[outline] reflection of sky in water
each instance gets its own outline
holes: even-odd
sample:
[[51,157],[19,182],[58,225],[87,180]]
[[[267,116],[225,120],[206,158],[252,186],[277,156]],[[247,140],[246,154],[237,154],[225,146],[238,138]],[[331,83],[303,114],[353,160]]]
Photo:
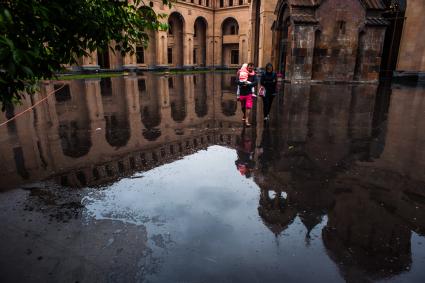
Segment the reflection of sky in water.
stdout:
[[235,150],[213,145],[208,150],[199,152],[183,159],[122,180],[101,191],[95,192],[85,199],[88,219],[113,219],[146,226],[150,245],[155,257],[160,258],[160,273],[151,278],[152,281],[173,282],[179,281],[190,282],[232,282],[265,282],[279,278],[294,281],[304,280],[317,281],[342,281],[335,264],[327,257],[320,237],[322,228],[326,225],[326,219],[312,230],[310,244],[306,245],[305,238],[306,230],[298,217],[281,236],[275,237],[262,222],[257,212],[260,190],[252,179],[247,179],[236,170],[235,161],[237,157]]

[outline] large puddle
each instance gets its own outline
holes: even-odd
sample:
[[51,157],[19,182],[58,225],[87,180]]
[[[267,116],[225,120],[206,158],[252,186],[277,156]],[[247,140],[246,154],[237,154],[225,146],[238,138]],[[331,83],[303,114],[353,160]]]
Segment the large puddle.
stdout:
[[[0,129],[0,224],[0,282],[354,282],[423,282],[425,278],[425,136],[424,131],[425,89],[394,85],[390,87],[370,85],[283,85],[274,102],[270,123],[263,122],[261,100],[253,111],[256,121],[252,128],[243,128],[239,106],[234,99],[234,74],[213,73],[164,76],[151,73],[145,75],[57,82],[43,85],[39,94],[1,115],[2,122],[47,96],[46,102]],[[47,95],[64,84],[55,95]]]

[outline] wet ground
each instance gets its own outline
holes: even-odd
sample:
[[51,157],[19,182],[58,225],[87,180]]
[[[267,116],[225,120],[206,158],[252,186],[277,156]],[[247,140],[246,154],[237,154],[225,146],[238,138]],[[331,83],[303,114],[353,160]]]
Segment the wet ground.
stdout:
[[[47,95],[46,102],[0,129],[0,275],[0,282],[342,282],[425,282],[425,121],[425,88],[396,85],[282,85],[275,99],[270,121],[264,123],[261,98],[254,109],[254,126],[243,128],[239,106],[235,102],[232,74],[215,73],[165,76],[150,73],[145,75],[55,82],[43,85],[39,93],[15,109],[9,109],[0,119],[1,123]],[[48,95],[63,84],[67,85],[52,96]]]

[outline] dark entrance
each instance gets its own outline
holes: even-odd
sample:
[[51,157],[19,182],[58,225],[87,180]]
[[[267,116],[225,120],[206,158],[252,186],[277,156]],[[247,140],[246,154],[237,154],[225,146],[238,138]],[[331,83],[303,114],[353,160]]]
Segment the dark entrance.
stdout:
[[260,14],[261,0],[257,0],[255,3],[255,9],[253,9],[253,13],[252,18],[253,16],[255,26],[254,27],[254,51],[253,49],[254,57],[254,62],[255,66],[259,66],[259,49],[260,43],[259,45],[260,33]]
[[384,16],[390,23],[387,29],[384,42],[381,65],[381,71],[380,78],[392,78],[393,72],[396,69],[403,27],[405,19],[406,0],[385,0],[387,8],[388,9]]
[[289,24],[286,20],[283,25],[279,27],[279,45],[278,66],[278,70],[285,78],[286,66],[286,61],[288,45],[288,26]]
[[110,69],[109,50],[107,46],[106,48],[100,49],[97,50],[98,61],[98,65],[99,65],[101,69]]

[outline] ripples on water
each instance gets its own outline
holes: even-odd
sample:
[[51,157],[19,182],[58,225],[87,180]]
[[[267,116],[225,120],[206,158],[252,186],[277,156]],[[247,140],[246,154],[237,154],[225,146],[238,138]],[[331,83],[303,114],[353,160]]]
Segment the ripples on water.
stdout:
[[[254,112],[257,119],[256,127],[243,129],[239,107],[234,98],[233,75],[216,73],[172,76],[149,75],[56,82],[43,85],[40,94],[34,95],[33,103],[62,84],[67,85],[35,110],[0,129],[0,186],[4,191],[0,196],[1,220],[5,228],[0,233],[1,270],[0,281],[44,281],[53,280],[89,282],[98,281],[123,282],[307,282],[370,281],[421,282],[425,280],[424,266],[425,192],[425,141],[423,115],[425,108],[425,89],[396,85],[391,88],[373,85],[283,85],[273,107],[271,123],[263,124],[260,101]],[[32,104],[29,98],[23,105],[2,115],[0,122]]]

